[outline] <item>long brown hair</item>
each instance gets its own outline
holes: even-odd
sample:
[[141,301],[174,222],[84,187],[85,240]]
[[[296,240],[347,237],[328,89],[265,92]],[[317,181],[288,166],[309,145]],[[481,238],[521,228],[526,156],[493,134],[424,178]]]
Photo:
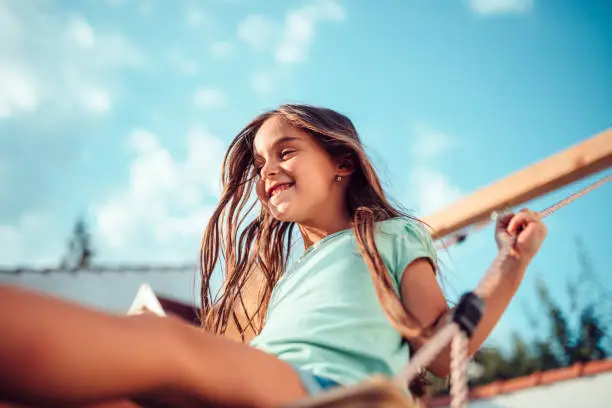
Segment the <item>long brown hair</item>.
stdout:
[[[248,220],[250,214],[257,204],[252,195],[257,175],[254,166],[253,141],[261,125],[276,114],[296,128],[308,133],[336,160],[349,160],[354,170],[347,187],[346,204],[353,221],[354,233],[362,255],[370,270],[378,299],[391,323],[410,344],[421,336],[423,330],[416,319],[405,310],[394,288],[392,280],[376,247],[374,238],[375,222],[398,217],[411,217],[388,200],[378,177],[363,148],[357,132],[350,119],[334,110],[306,105],[282,105],[275,110],[261,114],[240,131],[231,143],[223,161],[222,174],[222,191],[219,204],[212,215],[205,231],[200,252],[202,324],[209,331],[220,334],[225,333],[231,320],[236,326],[244,342],[244,332],[249,329],[258,334],[262,330],[272,290],[286,269],[290,256],[294,223],[275,220],[262,205],[258,216]],[[256,311],[248,311],[243,298],[245,283],[256,273],[261,274],[262,285]],[[211,277],[221,256],[224,281],[218,295],[212,296]],[[424,390],[422,378],[410,387],[415,396],[421,396]]]

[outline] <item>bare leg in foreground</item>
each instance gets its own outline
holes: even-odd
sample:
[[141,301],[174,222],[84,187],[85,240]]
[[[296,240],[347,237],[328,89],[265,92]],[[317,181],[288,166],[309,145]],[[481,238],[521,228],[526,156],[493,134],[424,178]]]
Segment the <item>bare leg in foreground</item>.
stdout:
[[102,313],[44,295],[6,285],[0,285],[0,395],[0,401],[24,405],[65,405],[88,404],[125,399],[129,399],[152,406],[163,406],[167,401],[182,407],[200,406],[249,407],[272,407],[288,403],[306,395],[298,376],[291,366],[259,350],[207,333],[176,320],[147,315],[124,317]]

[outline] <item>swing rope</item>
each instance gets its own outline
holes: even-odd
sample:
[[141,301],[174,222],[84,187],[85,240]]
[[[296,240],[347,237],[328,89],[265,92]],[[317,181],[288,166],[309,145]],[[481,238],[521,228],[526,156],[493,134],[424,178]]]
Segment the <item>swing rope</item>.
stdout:
[[[480,321],[485,305],[483,300],[497,287],[502,277],[502,263],[509,257],[517,238],[505,236],[500,236],[501,246],[498,255],[475,290],[464,294],[454,311],[446,317],[447,321],[446,325],[435,334],[428,343],[417,352],[403,371],[395,377],[394,382],[401,387],[405,387],[423,368],[427,366],[446,345],[451,341],[451,408],[465,408],[468,402],[467,365],[469,361],[468,352],[468,341]],[[588,186],[548,207],[539,213],[541,218],[545,218],[556,211],[604,184],[612,179],[612,174]],[[494,213],[492,217],[497,218],[504,215]]]
[[[489,220],[485,220],[474,223],[471,227],[470,226],[468,231],[457,233],[447,239],[441,240],[435,249],[442,250],[447,249],[452,246],[459,244],[465,241],[470,235],[483,229],[489,224]],[[588,187],[588,191],[582,190],[571,195],[568,199],[571,198],[570,202],[576,199],[590,191],[594,188],[596,188],[603,184],[610,179],[611,175],[602,179]],[[562,199],[561,201],[545,209],[541,214],[547,211],[553,212],[560,207],[556,206],[563,206],[569,203]],[[497,213],[493,212],[491,219],[496,219]]]

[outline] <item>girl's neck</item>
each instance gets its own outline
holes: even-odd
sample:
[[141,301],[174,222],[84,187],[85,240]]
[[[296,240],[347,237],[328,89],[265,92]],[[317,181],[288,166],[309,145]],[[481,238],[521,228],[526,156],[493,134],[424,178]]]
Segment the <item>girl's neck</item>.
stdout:
[[348,214],[343,214],[343,216],[330,217],[326,220],[319,220],[316,222],[310,222],[300,223],[299,227],[303,240],[305,249],[309,248],[312,245],[327,236],[346,229],[352,228],[352,220]]

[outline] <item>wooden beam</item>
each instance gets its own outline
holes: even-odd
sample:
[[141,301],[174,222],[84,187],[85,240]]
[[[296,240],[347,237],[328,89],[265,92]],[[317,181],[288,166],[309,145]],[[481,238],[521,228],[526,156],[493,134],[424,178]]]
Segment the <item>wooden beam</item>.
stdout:
[[496,210],[515,207],[543,195],[608,168],[612,167],[612,127],[601,133],[511,175],[475,192],[440,211],[422,219],[432,227],[434,239],[438,239],[466,227],[485,220]]

